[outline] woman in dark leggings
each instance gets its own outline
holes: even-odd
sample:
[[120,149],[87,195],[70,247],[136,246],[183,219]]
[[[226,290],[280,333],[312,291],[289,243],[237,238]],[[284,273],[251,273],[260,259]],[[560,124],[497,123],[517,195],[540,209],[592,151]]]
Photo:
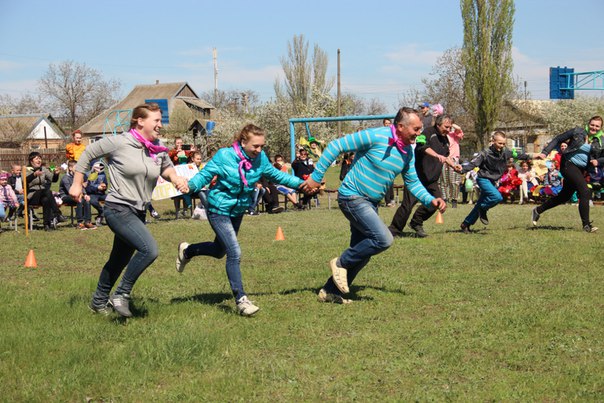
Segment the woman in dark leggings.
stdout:
[[584,231],[590,233],[597,231],[597,227],[592,226],[589,215],[591,210],[589,205],[591,193],[587,185],[585,175],[588,165],[595,151],[601,148],[599,138],[602,134],[603,119],[599,116],[593,116],[585,128],[577,127],[555,137],[543,150],[538,158],[544,159],[553,150],[559,147],[561,143],[568,142],[568,146],[561,154],[560,171],[563,177],[563,187],[558,195],[550,199],[542,205],[532,209],[532,224],[536,226],[541,214],[550,209],[569,201],[576,190],[579,197],[579,211]]

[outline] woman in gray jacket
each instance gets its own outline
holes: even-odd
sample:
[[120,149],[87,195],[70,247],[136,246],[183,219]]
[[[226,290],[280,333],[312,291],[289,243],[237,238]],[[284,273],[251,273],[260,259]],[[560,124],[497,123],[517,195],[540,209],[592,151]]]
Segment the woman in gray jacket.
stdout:
[[[90,169],[90,162],[99,158],[105,158],[110,180],[110,187],[106,198],[104,212],[106,223],[115,234],[113,246],[108,260],[101,272],[97,287],[89,307],[93,312],[108,315],[112,309],[125,318],[133,316],[129,308],[130,295],[135,282],[147,267],[151,265],[158,255],[158,245],[145,225],[146,209],[151,200],[152,191],[160,175],[174,184],[176,188],[184,193],[188,192],[187,179],[178,176],[168,156],[168,149],[162,145],[158,138],[161,127],[161,111],[157,103],[139,105],[133,110],[130,131],[116,136],[109,136],[88,146],[78,161],[72,187],[69,192],[74,199],[79,200],[82,196],[82,186],[84,174]],[[110,295],[112,289],[125,267],[126,269],[121,281],[114,293]]]

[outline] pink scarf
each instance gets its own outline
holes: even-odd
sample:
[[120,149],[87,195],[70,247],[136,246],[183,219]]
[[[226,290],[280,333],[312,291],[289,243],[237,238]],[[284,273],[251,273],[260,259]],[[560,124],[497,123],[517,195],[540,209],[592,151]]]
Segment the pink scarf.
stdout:
[[394,125],[390,125],[392,136],[392,137],[388,139],[388,145],[391,146],[396,145],[397,149],[403,154],[407,154],[406,150],[404,150],[405,145],[401,139],[396,135],[396,131]]
[[134,138],[135,138],[148,150],[149,154],[154,161],[156,160],[156,154],[163,152],[167,152],[170,150],[163,146],[154,144],[142,136],[142,134],[135,129],[133,127],[130,131]]
[[238,166],[240,178],[245,186],[249,186],[247,180],[245,176],[245,171],[251,169],[252,165],[251,161],[246,157],[244,155],[238,142],[236,140],[233,144],[233,147],[237,155],[240,159],[239,166]]

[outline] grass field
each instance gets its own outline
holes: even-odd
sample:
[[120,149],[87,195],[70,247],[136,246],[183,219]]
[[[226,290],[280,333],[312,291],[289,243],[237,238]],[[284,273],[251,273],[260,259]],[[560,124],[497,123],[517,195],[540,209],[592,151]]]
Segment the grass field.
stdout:
[[[94,231],[79,231],[65,226],[54,232],[33,231],[29,239],[8,230],[0,234],[2,257],[0,268],[0,372],[2,401],[396,401],[424,400],[483,401],[600,401],[604,400],[604,343],[602,233],[582,233],[576,206],[561,206],[543,215],[538,229],[531,229],[529,219],[532,206],[501,205],[490,211],[488,228],[478,223],[476,234],[460,234],[458,225],[469,210],[467,204],[445,212],[443,226],[430,221],[425,226],[428,239],[398,238],[391,249],[375,257],[351,287],[352,305],[319,304],[315,294],[328,276],[327,262],[346,248],[349,226],[341,213],[324,203],[316,210],[245,218],[240,234],[244,285],[261,310],[253,319],[237,316],[222,261],[196,257],[181,275],[174,270],[176,247],[180,241],[196,242],[213,237],[207,222],[163,219],[148,226],[160,244],[160,257],[137,282],[133,295],[135,317],[129,320],[91,315],[87,306],[113,238],[107,226]],[[34,249],[39,269],[22,267],[29,248]],[[591,209],[596,226],[604,226],[603,206]],[[284,229],[285,241],[273,241],[278,225]],[[379,212],[388,223],[395,209],[382,208]],[[157,206],[169,218],[170,201]]]

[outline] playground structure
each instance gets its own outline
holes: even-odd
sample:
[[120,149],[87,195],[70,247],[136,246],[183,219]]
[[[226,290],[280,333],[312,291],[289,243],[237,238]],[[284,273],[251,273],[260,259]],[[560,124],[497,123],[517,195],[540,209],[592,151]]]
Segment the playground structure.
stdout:
[[574,99],[574,90],[604,90],[604,70],[587,72],[574,72],[574,68],[562,67],[550,67],[550,99]]

